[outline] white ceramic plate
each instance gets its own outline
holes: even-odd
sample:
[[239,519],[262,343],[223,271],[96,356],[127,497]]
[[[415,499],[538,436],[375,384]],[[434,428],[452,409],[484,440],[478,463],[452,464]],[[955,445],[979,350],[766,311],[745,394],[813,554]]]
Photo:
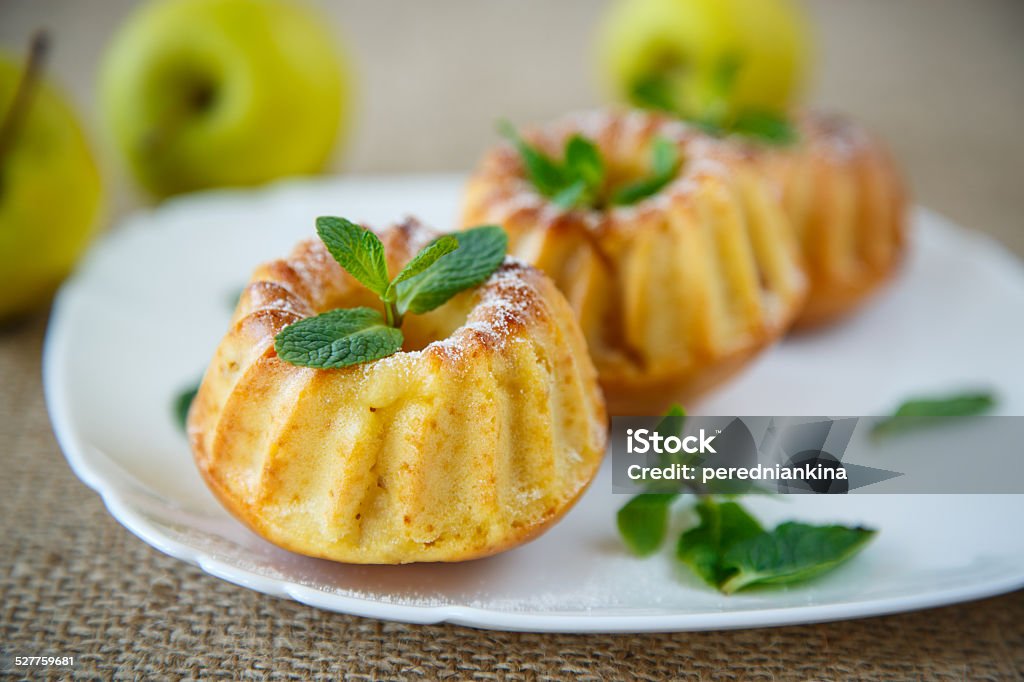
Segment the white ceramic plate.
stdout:
[[[204,487],[170,412],[171,397],[198,378],[225,329],[233,297],[257,263],[287,252],[298,238],[311,234],[315,215],[339,214],[381,225],[413,212],[439,227],[453,226],[462,178],[446,176],[330,180],[287,184],[261,190],[214,193],[182,199],[129,220],[101,241],[56,301],[45,350],[45,389],[56,434],[76,475],[101,494],[112,515],[149,544],[233,583],[327,609],[373,617],[423,623],[445,621],[490,628],[574,632],[690,630],[777,625],[876,615],[981,597],[1024,587],[1024,535],[1006,528],[1024,515],[1024,496],[857,495],[753,500],[751,504],[767,524],[786,518],[870,524],[882,532],[863,554],[833,573],[803,586],[724,597],[706,588],[663,555],[642,560],[626,555],[617,538],[613,514],[624,499],[613,494],[606,469],[567,518],[536,542],[492,558],[460,564],[375,567],[347,566],[291,554],[262,541],[229,516]],[[766,354],[738,380],[694,408],[707,414],[878,414],[909,394],[979,385],[996,387],[1004,414],[1024,414],[1024,272],[1020,263],[992,242],[962,230],[928,211],[918,211],[914,225],[914,249],[901,278],[863,314],[824,333],[787,340]]]

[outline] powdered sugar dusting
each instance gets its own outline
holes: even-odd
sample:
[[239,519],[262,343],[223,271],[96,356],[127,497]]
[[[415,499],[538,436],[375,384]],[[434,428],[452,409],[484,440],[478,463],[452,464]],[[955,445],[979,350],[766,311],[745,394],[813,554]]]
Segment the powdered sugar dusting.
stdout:
[[480,287],[480,299],[468,317],[467,322],[446,339],[433,342],[423,350],[439,353],[450,360],[460,360],[464,352],[474,345],[502,349],[516,336],[515,331],[527,326],[531,317],[536,316],[541,294],[523,277],[532,268],[521,260],[507,255],[505,261]]
[[848,162],[872,143],[872,138],[866,130],[849,119],[839,115],[819,112],[807,112],[801,117],[800,126],[801,132],[807,139],[812,148],[839,163]]
[[[668,210],[675,196],[695,192],[704,178],[711,176],[727,178],[731,172],[727,145],[686,122],[660,114],[637,110],[595,109],[571,113],[546,126],[532,130],[531,138],[546,148],[556,146],[573,134],[580,134],[596,142],[612,165],[616,164],[617,148],[635,151],[656,138],[664,138],[677,145],[684,164],[677,177],[659,192],[632,205],[610,207],[602,209],[564,209],[541,197],[528,181],[521,163],[516,164],[513,172],[499,164],[490,181],[499,188],[498,197],[485,209],[500,222],[522,210],[539,210],[535,223],[541,225],[552,225],[567,215],[586,230],[596,232],[605,228],[611,219],[615,221],[634,219],[639,211]],[[505,151],[516,154],[510,147]]]

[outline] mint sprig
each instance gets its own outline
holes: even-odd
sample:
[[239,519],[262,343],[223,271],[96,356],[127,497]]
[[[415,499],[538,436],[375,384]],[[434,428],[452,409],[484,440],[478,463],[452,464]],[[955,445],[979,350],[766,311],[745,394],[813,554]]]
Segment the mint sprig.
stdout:
[[675,100],[675,91],[672,80],[667,74],[653,72],[637,79],[633,84],[629,93],[629,100],[635,105],[641,108],[664,112],[676,115],[680,110]]
[[499,124],[500,132],[514,145],[523,161],[528,179],[537,191],[559,207],[568,210],[583,208],[601,209],[608,205],[630,205],[655,194],[675,178],[681,163],[676,146],[666,139],[656,138],[652,144],[651,175],[609,192],[607,167],[598,147],[582,135],[575,134],[566,141],[562,161],[554,159],[524,140],[506,120]]
[[[786,522],[769,531],[733,497],[724,500],[708,494],[699,487],[692,484],[687,491],[698,499],[694,506],[699,522],[681,534],[676,544],[675,557],[709,585],[727,594],[754,586],[791,584],[808,580],[833,569],[857,554],[877,533],[873,529],[835,525],[819,526],[795,522]],[[647,556],[657,551],[667,535],[673,503],[688,496],[650,486],[647,492],[633,497],[617,513],[617,526],[624,542],[631,552],[639,556]],[[674,431],[681,433],[685,414],[681,407],[673,406],[655,428],[661,435]]]
[[677,147],[664,138],[656,138],[652,144],[652,175],[620,188],[611,196],[611,203],[615,205],[628,205],[636,203],[643,199],[656,194],[674,179],[681,164]]
[[917,398],[908,400],[901,404],[892,415],[875,423],[872,429],[872,436],[877,438],[938,423],[943,418],[973,416],[983,414],[991,410],[996,404],[995,396],[990,392],[971,392],[947,396]]
[[279,358],[294,365],[322,369],[334,369],[379,359],[393,354],[401,349],[404,339],[400,328],[406,312],[423,313],[438,307],[460,292],[483,282],[496,270],[503,260],[507,249],[507,236],[501,228],[494,226],[477,227],[455,235],[445,235],[434,240],[413,257],[393,279],[389,278],[383,244],[373,232],[343,218],[321,217],[316,220],[317,232],[336,261],[357,280],[380,298],[384,312],[366,307],[331,310],[316,316],[300,320],[283,328],[275,337],[275,350]]
[[758,585],[779,585],[803,582],[830,571],[858,553],[877,533],[873,529],[835,525],[813,525],[796,522],[784,522],[771,531],[764,530],[756,519],[735,501],[719,502],[709,498],[700,501],[696,507],[700,520],[699,525],[681,534],[676,551],[677,558],[708,584],[727,594]]
[[566,209],[581,208],[594,205],[597,201],[604,181],[605,171],[603,160],[595,144],[580,135],[574,135],[566,141],[563,161],[556,160],[524,140],[508,121],[500,121],[499,130],[515,147],[523,161],[528,178],[538,192],[560,207]]
[[743,136],[759,139],[772,144],[783,146],[795,143],[798,139],[797,131],[789,120],[778,114],[764,110],[747,110],[739,113],[732,118],[731,122],[721,126],[722,130]]
[[780,113],[763,109],[736,109],[730,105],[729,99],[734,91],[744,62],[737,54],[727,53],[719,58],[709,80],[710,85],[707,95],[698,107],[687,107],[680,103],[678,73],[654,71],[639,78],[630,89],[629,98],[633,104],[641,108],[662,111],[691,122],[714,136],[739,135],[778,145],[793,144],[798,138],[797,131],[789,119]]

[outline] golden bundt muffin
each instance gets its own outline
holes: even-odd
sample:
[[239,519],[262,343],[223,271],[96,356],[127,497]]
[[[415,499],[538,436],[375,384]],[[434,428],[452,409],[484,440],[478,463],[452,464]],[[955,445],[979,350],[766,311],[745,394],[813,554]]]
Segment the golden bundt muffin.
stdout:
[[768,161],[768,174],[781,184],[786,212],[795,228],[802,247],[810,285],[807,302],[796,323],[796,327],[807,328],[829,322],[849,312],[861,303],[894,273],[905,251],[908,198],[903,179],[883,144],[861,127],[845,118],[805,111],[795,117],[795,126],[798,138],[793,146],[762,149]]
[[[489,152],[467,185],[462,224],[497,223],[509,232],[511,252],[546,271],[565,294],[580,320],[612,414],[658,414],[672,401],[691,399],[731,376],[760,350],[783,335],[803,305],[806,286],[797,243],[776,196],[762,179],[757,157],[744,154],[684,123],[653,112],[594,112],[573,116],[527,134],[528,142],[553,157],[576,134],[595,143],[604,162],[606,181],[594,205],[564,210],[537,191],[517,147],[503,143]],[[658,192],[628,206],[601,201],[645,175],[656,140],[674,147],[679,162],[672,178]]]
[[[595,475],[606,447],[607,414],[580,330],[565,299],[543,273],[510,257],[482,285],[462,292],[434,311],[405,319],[405,346],[393,356],[338,369],[314,369],[286,363],[275,354],[274,336],[292,322],[339,307],[380,305],[378,300],[334,261],[321,241],[302,242],[289,257],[259,267],[240,300],[231,325],[206,372],[188,419],[188,433],[198,467],[212,490],[233,514],[274,544],[301,554],[352,563],[398,563],[473,559],[509,549],[542,533],[572,506]],[[392,274],[438,234],[411,220],[381,233]]]

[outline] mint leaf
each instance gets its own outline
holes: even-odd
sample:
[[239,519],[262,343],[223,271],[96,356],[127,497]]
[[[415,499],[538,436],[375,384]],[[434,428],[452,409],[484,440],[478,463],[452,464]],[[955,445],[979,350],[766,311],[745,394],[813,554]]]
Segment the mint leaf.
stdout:
[[674,179],[680,165],[680,161],[677,147],[670,141],[663,138],[656,138],[652,144],[652,160],[651,164],[653,175],[624,186],[614,192],[611,199],[612,205],[629,205],[656,194]]
[[726,595],[754,585],[789,584],[807,580],[833,569],[859,552],[876,534],[875,530],[859,527],[852,528],[839,525],[816,526],[793,522],[780,524],[771,532],[740,540],[727,548],[721,562],[722,569],[730,576],[720,583],[720,588]]
[[586,182],[580,179],[557,193],[551,199],[552,203],[564,209],[570,209],[585,206],[591,203],[587,200],[588,188]]
[[376,234],[346,219],[338,217],[323,216],[316,219],[316,231],[336,261],[357,280],[379,296],[383,296],[388,288],[389,280],[383,245]]
[[630,89],[629,98],[633,104],[641,108],[667,112],[676,115],[681,115],[675,103],[674,90],[671,77],[662,73],[654,72],[635,81]]
[[735,88],[743,61],[738,54],[728,53],[721,56],[716,63],[712,74],[711,85],[715,96],[721,100],[727,100]]
[[637,556],[646,556],[656,551],[663,541],[667,531],[668,519],[670,506],[679,495],[672,493],[658,494],[648,493],[635,496],[620,509],[617,515],[617,523],[618,529],[627,547]]
[[432,266],[397,285],[398,312],[424,313],[437,308],[458,293],[485,281],[503,262],[507,248],[507,236],[502,228],[495,226],[481,226],[452,235],[458,242],[459,248],[438,259]]
[[459,241],[451,235],[445,235],[433,241],[425,247],[410,260],[390,283],[383,297],[386,301],[394,301],[397,294],[395,290],[398,284],[426,270],[442,257],[459,248]]
[[[668,409],[654,427],[654,431],[665,438],[672,436],[682,436],[686,414],[684,409],[679,403],[674,403]],[[680,486],[686,487],[689,492],[701,493],[699,486],[691,482],[664,480],[649,480],[644,487],[646,493],[661,493],[676,492]],[[676,464],[687,465],[693,463],[695,457],[687,453],[666,453],[659,454],[658,460],[659,466],[666,467]]]
[[275,336],[275,349],[280,359],[295,365],[320,369],[338,368],[386,357],[396,352],[402,347],[403,335],[399,329],[387,326],[380,312],[370,308],[360,308],[332,310],[310,318],[306,318],[285,327]]
[[[654,552],[662,543],[667,531],[669,512],[672,503],[679,497],[679,493],[673,492],[658,493],[659,483],[669,488],[674,487],[671,482],[650,481],[647,485],[647,492],[633,497],[619,511],[617,517],[617,525],[624,542],[633,553],[639,556],[645,556]],[[671,405],[654,429],[664,437],[681,434],[685,418],[685,410],[678,403]]]
[[[685,418],[686,412],[682,405],[678,403],[673,403],[669,407],[656,427],[660,433],[663,426],[666,428],[672,423],[668,420],[679,418]],[[677,436],[681,431],[681,423],[680,427],[677,431]]]
[[182,431],[186,431],[188,414],[191,406],[198,392],[199,388],[198,384],[182,390],[174,398],[172,407],[176,423]]
[[508,121],[500,121],[499,130],[516,148],[524,163],[528,177],[533,185],[542,195],[550,197],[556,194],[566,186],[566,178],[562,169],[559,164],[548,156],[525,141]]
[[724,565],[723,556],[734,545],[765,533],[758,521],[736,502],[718,503],[709,497],[698,502],[696,510],[700,518],[700,524],[682,534],[679,540],[676,552],[677,558],[711,586],[718,588],[729,575],[729,569]]
[[595,144],[581,135],[577,134],[571,137],[566,144],[565,155],[565,163],[568,175],[584,182],[589,189],[598,190],[603,182],[605,174],[604,163],[599,150]]
[[[663,111],[688,121],[713,136],[733,134],[754,138],[773,144],[782,145],[794,143],[799,138],[796,129],[786,117],[777,113],[761,110],[735,110],[730,101],[737,84],[744,63],[741,55],[727,52],[718,59],[708,81],[707,95],[697,111],[685,111],[676,104],[676,84],[682,81],[663,72],[655,72],[634,82],[630,92],[630,100],[641,108]],[[631,194],[627,193],[614,203],[624,204],[633,203],[639,199],[630,200]],[[630,191],[645,196],[650,196],[650,189],[645,195],[639,187]]]
[[597,205],[605,178],[605,166],[599,150],[593,142],[578,134],[572,136],[565,142],[564,161],[558,161],[549,157],[523,140],[511,125],[503,121],[500,126],[503,135],[512,141],[524,162],[528,178],[536,190],[542,195],[552,200],[555,205],[567,210]]
[[622,187],[615,191],[612,196],[610,204],[614,205],[631,205],[656,194],[672,179],[667,179],[655,176],[640,180]]
[[730,132],[741,135],[756,138],[777,145],[786,145],[795,142],[798,138],[796,130],[787,118],[771,112],[763,111],[748,110],[739,113],[728,128]]
[[876,423],[872,430],[872,436],[878,437],[935,424],[942,420],[936,418],[971,416],[982,414],[992,409],[996,403],[995,396],[989,392],[977,392],[934,398],[921,398],[909,400],[900,405],[893,415]]
[[677,146],[671,141],[662,137],[657,137],[652,143],[652,171],[655,176],[671,176],[676,173],[681,162]]

